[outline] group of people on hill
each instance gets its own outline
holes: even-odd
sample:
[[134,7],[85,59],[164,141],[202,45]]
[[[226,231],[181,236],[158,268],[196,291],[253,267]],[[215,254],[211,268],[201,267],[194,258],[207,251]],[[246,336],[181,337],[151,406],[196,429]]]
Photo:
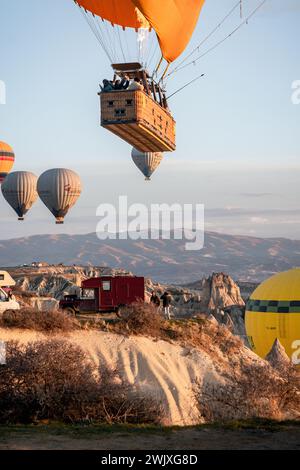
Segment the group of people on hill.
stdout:
[[158,308],[158,310],[161,306],[161,302],[163,309],[164,315],[166,319],[171,319],[171,308],[172,298],[171,294],[167,291],[165,291],[163,295],[160,298],[158,295],[155,291],[153,291],[150,300],[151,304]]

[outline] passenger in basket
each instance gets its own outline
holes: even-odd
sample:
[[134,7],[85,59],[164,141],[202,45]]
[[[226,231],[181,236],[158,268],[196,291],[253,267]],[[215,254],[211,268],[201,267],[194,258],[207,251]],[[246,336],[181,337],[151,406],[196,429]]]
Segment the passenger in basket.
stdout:
[[140,90],[144,90],[144,86],[143,85],[139,79],[140,78],[135,78],[131,83],[128,88],[128,90],[133,90],[131,91]]
[[114,85],[114,89],[117,90],[123,90],[128,88],[129,84],[129,80],[125,78],[124,77],[121,81],[119,80],[116,81]]
[[110,80],[104,79],[103,82],[103,86],[100,85],[101,91],[104,92],[109,92],[114,90],[114,86],[113,86],[112,82],[108,81]]

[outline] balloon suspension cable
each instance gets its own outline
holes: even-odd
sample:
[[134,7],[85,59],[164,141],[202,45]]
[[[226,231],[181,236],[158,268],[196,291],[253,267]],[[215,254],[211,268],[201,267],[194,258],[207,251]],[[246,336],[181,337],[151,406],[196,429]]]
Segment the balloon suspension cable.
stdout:
[[153,76],[157,75],[159,69],[162,63],[164,58],[163,57],[162,55],[157,66],[153,74]]
[[[191,65],[195,65],[197,61],[198,61],[205,56],[216,49],[218,47],[230,38],[237,32],[245,25],[247,25],[249,21],[263,6],[269,0],[263,0],[234,30],[222,39],[205,51],[197,57],[189,62],[184,64],[186,60],[182,61],[181,65],[179,64],[175,69],[170,72],[167,76],[168,77],[177,72]],[[201,46],[197,46],[199,47],[194,50],[196,50]]]
[[181,91],[187,87],[201,78],[202,78],[206,75],[203,73],[197,77],[180,88],[173,93],[169,96],[167,97],[167,101],[168,100]]
[[227,20],[235,11],[240,5],[241,0],[238,0],[237,2],[219,23],[211,30],[209,34],[205,36],[203,40],[181,61],[180,61],[174,69],[170,72],[168,76],[175,73],[191,56],[197,52],[199,52],[200,48],[201,47],[208,41]]
[[240,18],[243,19],[243,0],[240,0]]
[[158,83],[161,83],[164,79],[170,66],[170,64],[169,62],[163,73]]

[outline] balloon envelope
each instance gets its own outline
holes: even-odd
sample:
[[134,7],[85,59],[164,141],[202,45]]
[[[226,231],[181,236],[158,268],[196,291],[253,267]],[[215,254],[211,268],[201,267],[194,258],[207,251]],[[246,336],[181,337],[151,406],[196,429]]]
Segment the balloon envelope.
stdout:
[[47,171],[40,176],[37,186],[39,196],[42,201],[54,216],[57,224],[61,224],[64,222],[64,218],[77,201],[82,191],[80,177],[73,170],[59,168],[57,169],[52,169]]
[[300,268],[294,268],[294,269],[276,274],[265,281],[252,293],[247,303],[245,320],[247,336],[255,352],[260,356],[264,358],[270,351],[276,339],[283,345],[287,354],[292,360],[294,364],[300,364]]
[[134,148],[133,147],[132,154],[132,159],[138,168],[143,174],[145,176],[146,180],[150,180],[151,176],[160,164],[163,158],[163,153],[159,152],[155,152],[153,153],[149,152],[145,153],[141,152]]
[[186,48],[197,24],[200,13],[206,0],[162,0],[164,1],[153,0],[77,0],[77,4],[85,9],[107,21],[113,25],[138,29],[141,28],[152,28],[155,30],[163,56],[169,63],[174,61]]
[[15,157],[13,150],[9,145],[4,142],[0,142],[0,184],[2,183],[14,165]]
[[29,210],[37,199],[38,196],[37,191],[37,177],[33,173],[22,171],[10,173],[5,179],[1,187],[2,193],[4,197],[11,207],[12,207],[19,217],[19,220],[23,220],[25,215]]

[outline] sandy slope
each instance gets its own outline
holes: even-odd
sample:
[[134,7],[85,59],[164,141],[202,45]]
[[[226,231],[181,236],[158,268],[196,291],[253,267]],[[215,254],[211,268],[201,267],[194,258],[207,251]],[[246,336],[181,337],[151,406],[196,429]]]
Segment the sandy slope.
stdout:
[[[199,415],[195,397],[195,389],[200,385],[202,389],[208,386],[217,389],[222,385],[235,383],[235,374],[239,369],[241,362],[253,365],[258,363],[266,364],[247,348],[242,347],[237,355],[231,352],[223,354],[217,344],[210,343],[206,351],[189,347],[183,347],[177,344],[141,336],[124,336],[106,332],[91,330],[93,331],[78,331],[62,336],[57,336],[72,342],[80,346],[94,362],[97,369],[103,364],[118,371],[120,375],[136,386],[140,391],[162,402],[168,417],[161,422],[166,425],[190,425],[199,423],[204,421]],[[6,341],[15,340],[25,343],[49,338],[40,333],[27,330],[11,330],[0,329],[0,340]]]
[[[76,343],[86,351],[93,360],[96,366],[104,364],[119,371],[121,375],[131,383],[136,385],[139,389],[163,402],[167,412],[168,418],[164,424],[188,425],[200,422],[193,391],[197,382],[211,381],[217,384],[221,379],[214,366],[210,357],[205,353],[189,348],[185,348],[163,341],[157,341],[144,337],[129,337],[97,331],[79,332],[73,333],[63,338]],[[22,342],[27,342],[44,339],[43,334],[30,331],[18,330],[6,330],[0,329],[0,339],[6,341],[17,339]]]

